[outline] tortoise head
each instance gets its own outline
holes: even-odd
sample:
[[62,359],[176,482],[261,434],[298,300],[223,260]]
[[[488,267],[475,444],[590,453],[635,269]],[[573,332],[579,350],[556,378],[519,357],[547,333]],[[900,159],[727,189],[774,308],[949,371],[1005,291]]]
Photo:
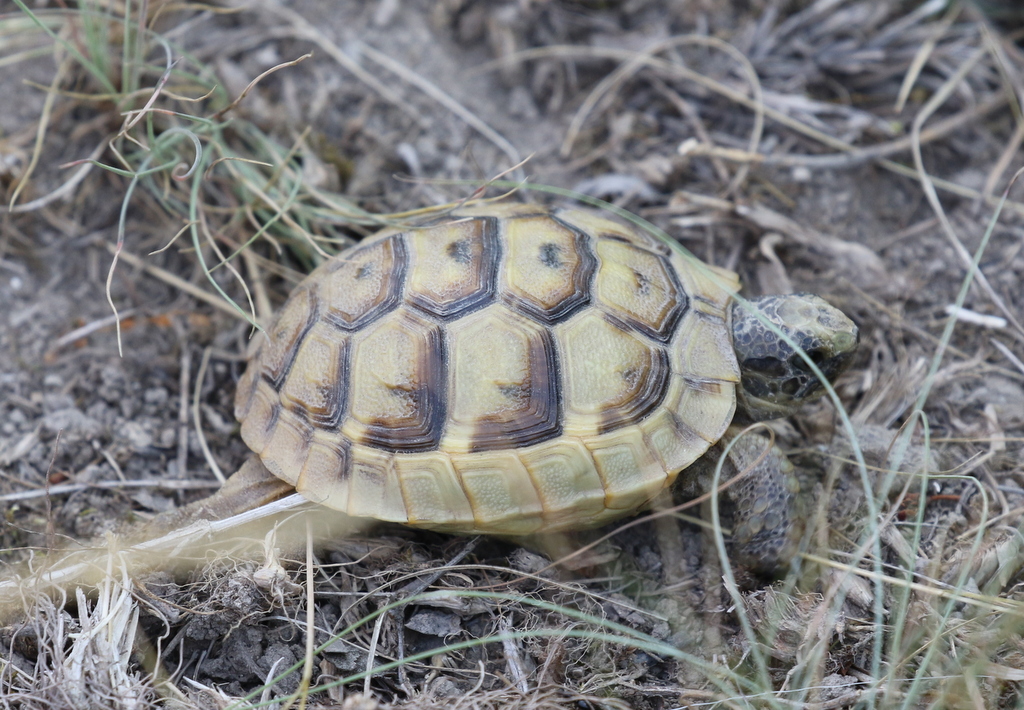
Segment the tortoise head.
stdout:
[[741,418],[758,421],[786,416],[792,413],[805,401],[821,393],[823,389],[821,382],[798,352],[775,331],[764,323],[762,318],[777,327],[810,358],[831,383],[848,367],[859,342],[858,328],[844,313],[813,294],[765,295],[748,301],[748,305],[734,303],[732,307],[732,326],[733,342],[741,372],[741,386],[738,393],[738,413]]

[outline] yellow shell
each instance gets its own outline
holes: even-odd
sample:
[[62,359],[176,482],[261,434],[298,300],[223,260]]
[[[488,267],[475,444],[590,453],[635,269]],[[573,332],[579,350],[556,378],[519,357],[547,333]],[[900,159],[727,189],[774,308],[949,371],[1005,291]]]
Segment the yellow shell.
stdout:
[[270,470],[312,501],[350,514],[458,533],[527,534],[598,526],[643,507],[723,435],[734,415],[739,372],[729,334],[727,305],[738,284],[733,273],[691,261],[655,239],[589,213],[522,205],[465,208],[417,229],[381,231],[321,265],[296,288],[240,380],[235,406],[244,439]]

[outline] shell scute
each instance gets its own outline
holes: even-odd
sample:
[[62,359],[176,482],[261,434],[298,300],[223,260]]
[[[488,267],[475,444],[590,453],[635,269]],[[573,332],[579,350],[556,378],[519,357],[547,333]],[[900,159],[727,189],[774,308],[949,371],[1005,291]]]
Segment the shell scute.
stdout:
[[637,426],[627,426],[607,435],[583,440],[591,454],[605,491],[605,505],[608,509],[626,511],[635,510],[654,499],[666,486],[665,470],[646,444],[642,430]]
[[394,457],[387,452],[367,446],[353,445],[351,449],[351,460],[347,485],[346,508],[342,511],[356,517],[370,517],[386,521],[407,522],[409,518],[398,477],[395,470]]
[[597,265],[588,236],[565,226],[545,216],[529,216],[504,221],[504,242],[506,254],[504,269],[504,298],[518,310],[544,324],[551,324],[566,318],[589,301],[591,280]]
[[282,405],[287,409],[300,412],[313,423],[321,427],[332,428],[339,424],[345,403],[344,399],[347,388],[338,385],[348,380],[346,371],[348,347],[348,339],[331,332],[330,327],[320,322],[313,326],[298,349],[288,375],[280,391]]
[[489,451],[515,448],[557,436],[561,431],[559,376],[554,343],[550,331],[500,304],[496,304],[452,325],[449,329],[450,345],[449,397],[450,407],[447,432],[441,448],[455,452]]
[[393,235],[369,244],[353,248],[327,262],[311,275],[319,283],[325,305],[325,320],[343,331],[354,331],[393,309],[399,301],[403,288],[408,257],[403,235]]
[[525,449],[520,452],[520,457],[527,469],[541,500],[546,531],[555,531],[579,526],[579,521],[599,516],[605,511],[605,490],[589,452],[580,440],[566,437],[554,441]]
[[421,451],[437,448],[444,423],[446,394],[444,384],[445,351],[441,327],[408,311],[398,311],[370,325],[353,338],[350,371],[348,416],[340,431],[352,441],[392,451]]
[[427,229],[410,231],[407,238],[410,248],[410,266],[406,288],[406,301],[429,314],[442,318],[456,317],[490,302],[494,297],[500,253],[497,235],[497,220],[483,218],[471,219],[467,218]]
[[407,523],[440,528],[464,528],[474,523],[474,512],[448,455],[438,452],[431,453],[413,457],[396,458],[396,466],[408,516]]
[[475,522],[473,532],[482,531],[509,534],[528,534],[538,531],[543,525],[543,506],[533,481],[519,457],[513,451],[495,451],[482,454],[453,455],[452,460],[475,513]]
[[350,446],[346,440],[336,437],[325,436],[323,432],[316,432],[302,468],[295,483],[296,491],[300,493],[313,502],[338,510],[347,510],[348,504],[350,469]]
[[659,405],[667,387],[670,373],[668,355],[662,348],[645,341],[637,334],[619,327],[598,311],[591,310],[572,320],[559,334],[564,360],[572,365],[564,368],[566,412],[565,433],[572,435],[586,435],[608,431],[641,419]]
[[601,268],[597,276],[595,290],[598,301],[610,314],[658,341],[665,342],[671,339],[676,325],[687,309],[689,300],[667,258],[631,244],[612,239],[600,239],[597,246],[597,253],[601,260]]

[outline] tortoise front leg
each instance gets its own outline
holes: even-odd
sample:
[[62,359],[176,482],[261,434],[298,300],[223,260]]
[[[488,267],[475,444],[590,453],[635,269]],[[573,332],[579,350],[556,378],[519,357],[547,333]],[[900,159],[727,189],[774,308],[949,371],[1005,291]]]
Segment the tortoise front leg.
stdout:
[[[726,537],[732,561],[765,572],[775,572],[788,567],[788,561],[798,550],[809,512],[808,491],[801,490],[801,482],[793,466],[782,451],[766,435],[750,432],[740,436],[740,428],[732,427],[719,443],[709,449],[705,456],[680,475],[679,493],[691,498],[711,490],[715,465],[724,454],[729,442],[734,442],[725,459],[719,479],[720,487],[743,473],[740,477],[718,493],[719,516],[722,527],[732,533]],[[710,502],[704,506],[710,515]]]

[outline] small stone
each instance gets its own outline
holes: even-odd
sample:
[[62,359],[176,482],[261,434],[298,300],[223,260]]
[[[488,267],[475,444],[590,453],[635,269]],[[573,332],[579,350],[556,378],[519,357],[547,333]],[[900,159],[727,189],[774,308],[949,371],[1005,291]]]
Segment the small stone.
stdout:
[[169,398],[169,393],[165,388],[159,387],[146,389],[143,396],[145,403],[149,405],[158,406],[165,404]]
[[61,388],[64,384],[64,379],[58,374],[52,373],[46,375],[43,380],[44,387],[53,388]]
[[55,435],[60,431],[66,443],[75,440],[85,440],[98,437],[104,432],[101,423],[89,417],[81,411],[73,407],[68,407],[51,412],[43,417],[42,428],[48,434]]
[[159,448],[169,449],[176,446],[177,438],[177,431],[173,428],[165,428],[160,433],[158,439],[159,443],[157,444]]
[[453,698],[465,696],[466,691],[450,678],[442,676],[436,679],[431,685],[431,693],[438,698]]
[[153,445],[153,437],[142,423],[135,421],[125,421],[117,427],[116,434],[117,438],[124,440],[132,449],[137,452],[147,449]]
[[44,409],[49,412],[54,412],[60,410],[75,408],[75,401],[70,395],[60,392],[51,392],[42,394],[42,401]]
[[406,623],[406,627],[423,634],[445,638],[460,633],[462,629],[460,617],[450,613],[433,609],[426,609],[416,613]]

